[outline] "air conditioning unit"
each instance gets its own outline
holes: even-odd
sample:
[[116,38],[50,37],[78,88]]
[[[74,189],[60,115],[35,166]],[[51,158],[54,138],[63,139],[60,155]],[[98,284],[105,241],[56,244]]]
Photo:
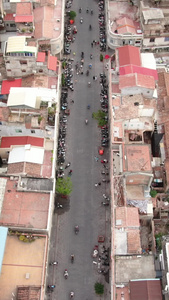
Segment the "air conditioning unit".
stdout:
[[60,22],[60,19],[57,19],[57,22]]
[[56,89],[56,85],[51,85],[51,89]]

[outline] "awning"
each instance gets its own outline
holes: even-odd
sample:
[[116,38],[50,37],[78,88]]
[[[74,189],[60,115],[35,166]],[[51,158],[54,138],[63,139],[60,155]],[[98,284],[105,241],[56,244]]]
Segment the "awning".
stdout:
[[15,22],[18,23],[26,23],[33,22],[33,15],[17,15],[15,18]]
[[100,149],[99,152],[100,155],[103,155],[104,154],[104,150],[102,149]]

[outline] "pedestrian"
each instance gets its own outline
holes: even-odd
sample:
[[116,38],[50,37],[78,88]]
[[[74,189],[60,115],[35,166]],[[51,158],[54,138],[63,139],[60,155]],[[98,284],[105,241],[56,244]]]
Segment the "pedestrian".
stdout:
[[95,161],[98,162],[99,158],[95,156]]
[[91,46],[93,49],[93,42],[91,42]]

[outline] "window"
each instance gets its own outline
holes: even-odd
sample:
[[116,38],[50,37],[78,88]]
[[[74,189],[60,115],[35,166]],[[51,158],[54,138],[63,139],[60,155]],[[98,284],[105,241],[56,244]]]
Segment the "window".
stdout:
[[150,38],[150,41],[148,42],[155,42],[155,38]]
[[43,73],[43,69],[39,69],[39,73]]
[[11,72],[11,69],[7,69],[7,72]]
[[10,28],[11,27],[15,28],[16,26],[16,24],[10,24]]
[[165,37],[164,40],[165,41],[169,41],[169,37]]
[[21,70],[22,72],[26,72],[26,70]]
[[35,133],[35,130],[31,130],[31,133]]
[[15,132],[18,133],[22,133],[22,130],[20,129],[15,129]]

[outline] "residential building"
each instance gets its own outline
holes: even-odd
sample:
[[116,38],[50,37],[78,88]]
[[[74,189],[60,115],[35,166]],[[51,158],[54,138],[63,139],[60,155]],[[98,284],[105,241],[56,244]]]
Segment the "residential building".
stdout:
[[131,45],[135,46],[140,47],[142,43],[143,35],[138,18],[138,8],[135,6],[130,6],[128,2],[124,2],[122,7],[121,2],[115,2],[109,1],[108,0],[106,9],[107,19],[107,43],[109,48],[114,49],[115,49],[124,45]]
[[142,49],[145,51],[155,52],[168,51],[169,47],[169,38],[168,36],[169,32],[168,15],[168,11],[167,2],[165,1],[150,1],[152,2],[141,1],[140,4],[140,19],[141,29],[143,33],[143,38]]
[[10,77],[15,77],[13,78],[25,76],[31,74],[35,64],[38,50],[37,48],[37,44],[30,39],[30,37],[22,36],[17,36],[13,37],[9,37],[5,47],[4,54],[4,60],[5,60],[7,76]]

